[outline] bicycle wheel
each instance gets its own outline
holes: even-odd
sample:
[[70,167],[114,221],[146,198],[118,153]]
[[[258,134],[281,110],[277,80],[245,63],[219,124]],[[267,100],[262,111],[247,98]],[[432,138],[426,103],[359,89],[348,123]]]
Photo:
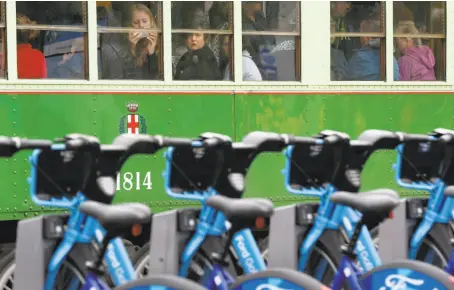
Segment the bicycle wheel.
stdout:
[[236,281],[232,285],[230,289],[236,290],[259,289],[283,289],[306,290],[319,290],[330,289],[321,283],[308,275],[289,269],[284,269],[276,268],[274,269],[269,269],[259,272],[238,277]]
[[[54,290],[77,290],[81,288],[85,281],[85,277],[84,273],[76,263],[69,256],[63,263],[59,272],[57,276],[55,285]],[[14,273],[16,265],[15,262],[15,252],[13,251],[6,256],[0,263],[0,290],[9,290],[14,289]]]
[[[314,247],[311,254],[309,258],[309,262],[305,273],[321,282],[326,285],[330,285],[332,283],[333,279],[341,260],[341,256],[340,251],[323,244],[320,240]],[[267,264],[268,254],[268,247],[269,241],[268,237],[267,237],[259,242],[259,247],[266,264]]]
[[[450,258],[451,252],[451,247],[450,240],[445,238],[440,238],[436,236],[435,232],[429,232],[423,241],[417,253],[416,260],[428,263],[443,269],[447,264]],[[370,231],[371,237],[378,250],[379,236],[379,229],[380,228],[376,227]],[[441,226],[446,226],[446,231],[450,230],[450,225],[438,225]],[[409,245],[411,240],[411,235],[409,238]]]
[[360,277],[360,283],[364,289],[427,289],[448,290],[454,288],[454,281],[451,276],[438,267],[420,261],[408,260],[402,260],[377,267],[366,273]]
[[[213,269],[213,264],[201,248],[195,255],[190,265],[187,278],[193,281],[197,282],[201,284],[205,284],[209,278],[210,274]],[[149,243],[147,243],[138,251],[137,251],[135,256],[132,260],[135,268],[138,279],[142,279],[147,277],[148,273],[149,265]]]
[[165,275],[160,275],[158,276],[148,277],[129,282],[122,285],[113,289],[114,290],[147,290],[154,289],[149,286],[158,286],[162,290],[162,287],[167,290],[207,290],[206,288],[192,281],[177,276]]

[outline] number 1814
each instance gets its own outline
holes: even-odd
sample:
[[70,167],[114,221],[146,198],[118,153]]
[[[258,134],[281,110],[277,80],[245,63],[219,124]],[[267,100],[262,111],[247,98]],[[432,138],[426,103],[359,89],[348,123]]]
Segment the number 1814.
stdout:
[[122,174],[120,172],[117,176],[116,185],[116,190],[124,190],[129,191],[133,189],[138,190],[145,189],[150,190],[152,189],[151,172],[149,171],[144,174],[140,172],[126,172]]

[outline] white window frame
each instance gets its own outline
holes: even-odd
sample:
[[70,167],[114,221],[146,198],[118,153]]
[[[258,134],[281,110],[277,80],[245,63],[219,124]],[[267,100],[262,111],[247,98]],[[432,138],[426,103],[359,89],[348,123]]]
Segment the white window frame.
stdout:
[[[453,91],[454,84],[454,1],[446,1],[446,81],[434,82],[393,82],[393,27],[392,23],[393,1],[386,0],[385,24],[386,48],[386,80],[369,82],[338,82],[330,80],[330,31],[329,27],[330,9],[330,1],[311,1],[301,0],[300,14],[301,60],[300,64],[301,80],[293,82],[276,82],[272,81],[250,82],[242,82],[242,61],[236,61],[234,67],[235,81],[172,81],[171,56],[164,47],[172,44],[171,21],[171,0],[163,0],[162,7],[163,19],[162,30],[164,53],[163,65],[164,69],[164,80],[98,80],[97,43],[97,27],[96,4],[95,0],[88,0],[87,7],[88,70],[89,80],[50,79],[30,80],[17,78],[16,31],[16,1],[6,1],[6,39],[8,79],[0,79],[0,91],[13,90],[28,91],[60,89],[78,91],[177,91],[181,90],[190,91],[291,91],[396,91]],[[241,0],[233,0],[233,36],[242,34]],[[237,36],[234,40],[234,60],[241,60],[242,50],[242,45]]]

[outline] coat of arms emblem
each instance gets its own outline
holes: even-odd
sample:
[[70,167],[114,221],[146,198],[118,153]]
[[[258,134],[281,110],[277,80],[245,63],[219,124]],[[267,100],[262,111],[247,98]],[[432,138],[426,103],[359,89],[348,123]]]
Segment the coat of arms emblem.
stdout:
[[126,133],[131,134],[147,134],[147,129],[146,122],[144,117],[138,114],[137,114],[139,106],[136,102],[131,102],[127,104],[127,109],[129,113],[125,115],[120,119],[119,128],[119,133],[122,134]]

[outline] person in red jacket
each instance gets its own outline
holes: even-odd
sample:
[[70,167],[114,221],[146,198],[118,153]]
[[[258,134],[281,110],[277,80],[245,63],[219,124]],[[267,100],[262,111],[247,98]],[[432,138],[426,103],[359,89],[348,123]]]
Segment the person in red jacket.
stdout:
[[[19,79],[26,79],[47,78],[47,70],[46,61],[43,53],[37,49],[33,49],[29,41],[37,37],[40,31],[32,30],[17,30],[17,71]],[[17,14],[17,24],[28,25],[32,25],[37,23],[32,21],[26,16],[22,14]]]

